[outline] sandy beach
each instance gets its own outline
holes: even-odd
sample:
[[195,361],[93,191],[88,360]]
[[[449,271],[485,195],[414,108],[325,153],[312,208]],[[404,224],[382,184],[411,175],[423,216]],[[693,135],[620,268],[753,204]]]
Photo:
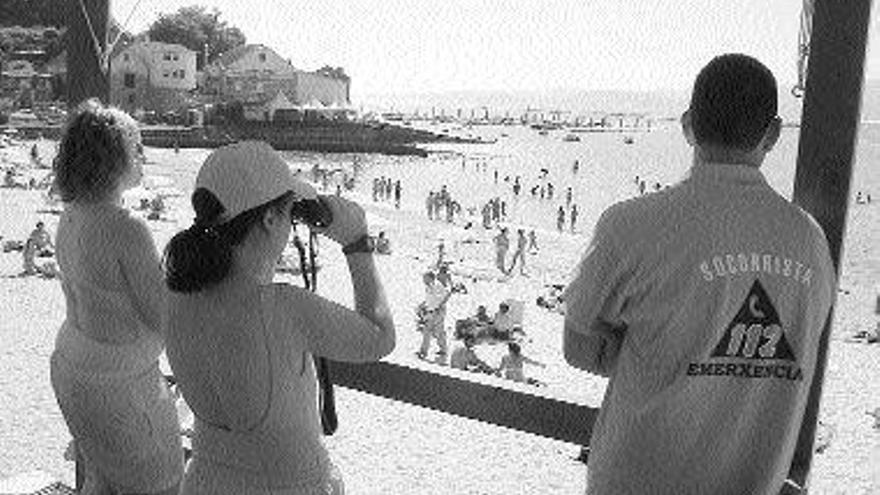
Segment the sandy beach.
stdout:
[[[336,389],[340,431],[326,440],[352,494],[505,494],[520,493],[567,494],[583,492],[585,467],[575,459],[580,447],[339,388]],[[527,367],[527,373],[547,384],[540,390],[565,400],[599,407],[606,381],[568,367],[561,356],[562,315],[537,306],[534,301],[547,290],[545,285],[565,281],[589,238],[586,226],[578,236],[542,231],[539,252],[529,258],[528,276],[501,277],[493,268],[492,232],[429,221],[422,211],[374,201],[360,188],[346,195],[365,206],[373,234],[382,229],[391,240],[393,255],[376,257],[398,329],[397,347],[388,360],[429,369],[433,366],[413,356],[421,337],[415,330],[413,309],[423,297],[420,273],[436,260],[439,240],[445,243],[455,279],[469,290],[450,299],[447,328],[485,303],[491,315],[502,300],[510,298],[524,301],[525,354],[546,364],[546,368]],[[849,342],[852,334],[873,326],[880,239],[880,202],[851,209],[821,414],[822,437],[829,443],[813,460],[811,494],[880,494],[880,431],[868,412],[880,408],[880,346]],[[75,466],[62,456],[70,438],[49,384],[48,363],[56,331],[64,317],[64,302],[58,280],[21,276],[21,252],[0,253],[0,363],[0,479],[22,472],[40,469],[71,485]],[[199,158],[207,152],[184,150],[176,157],[171,150],[148,149],[147,175],[172,181],[154,180],[145,190],[174,187],[182,194],[166,197],[167,212],[162,220],[147,221],[161,250],[174,233],[190,224],[192,215],[188,196]],[[39,219],[54,234],[59,216],[46,211],[45,191],[0,188],[0,241],[25,239]],[[325,240],[320,247],[320,293],[350,306],[351,290],[341,253]],[[15,148],[0,150],[0,165],[32,173],[27,157],[31,143],[25,141]],[[593,205],[583,197],[584,225],[588,225],[609,200],[599,193]],[[504,352],[503,346],[479,346],[478,355],[495,366]],[[880,177],[860,176],[874,186],[875,196],[880,198]],[[500,386],[530,390],[495,377]],[[389,162],[380,170],[399,169],[404,165]],[[401,173],[428,174],[413,168]],[[53,143],[41,142],[48,154]]]

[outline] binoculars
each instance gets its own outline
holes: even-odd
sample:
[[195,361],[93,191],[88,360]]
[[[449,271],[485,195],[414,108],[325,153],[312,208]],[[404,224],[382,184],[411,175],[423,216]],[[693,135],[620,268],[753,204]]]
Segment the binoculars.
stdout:
[[320,196],[314,199],[305,199],[294,202],[291,207],[291,218],[312,227],[325,228],[331,224],[333,219],[331,210],[327,201]]

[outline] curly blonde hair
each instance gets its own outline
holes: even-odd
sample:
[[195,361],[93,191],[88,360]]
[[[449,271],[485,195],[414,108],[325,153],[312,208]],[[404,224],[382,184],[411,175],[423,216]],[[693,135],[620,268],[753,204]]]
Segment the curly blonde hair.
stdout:
[[96,99],[90,99],[80,104],[67,121],[53,166],[56,187],[63,201],[93,203],[107,199],[117,190],[121,181],[131,168],[140,147],[140,134],[136,120],[118,108],[104,105]]

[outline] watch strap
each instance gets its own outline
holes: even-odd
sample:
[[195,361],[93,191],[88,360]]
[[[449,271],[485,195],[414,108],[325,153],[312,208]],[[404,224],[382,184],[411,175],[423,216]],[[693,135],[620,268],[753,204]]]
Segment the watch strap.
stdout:
[[374,241],[369,234],[365,234],[354,241],[346,245],[342,248],[342,252],[346,255],[356,253],[371,253],[375,251]]

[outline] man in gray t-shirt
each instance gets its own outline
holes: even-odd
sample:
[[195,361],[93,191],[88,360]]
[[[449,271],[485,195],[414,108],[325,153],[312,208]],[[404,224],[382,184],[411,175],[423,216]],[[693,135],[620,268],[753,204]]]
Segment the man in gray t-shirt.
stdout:
[[833,301],[835,277],[824,232],[808,214],[776,193],[766,182],[759,168],[780,135],[775,79],[768,69],[751,57],[735,54],[717,57],[704,68],[695,81],[690,107],[681,118],[685,137],[694,149],[692,167],[686,180],[663,191],[615,204],[603,213],[584,256],[564,294],[566,309],[563,348],[569,364],[610,378],[600,413],[593,428],[587,478],[587,494],[777,494],[786,479],[816,364],[819,337]]

